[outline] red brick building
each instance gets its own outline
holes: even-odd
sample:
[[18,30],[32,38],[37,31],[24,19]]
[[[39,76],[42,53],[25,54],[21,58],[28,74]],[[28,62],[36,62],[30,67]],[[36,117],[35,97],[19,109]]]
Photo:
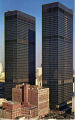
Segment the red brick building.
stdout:
[[[19,97],[20,102],[21,100],[23,105],[24,105],[28,104],[33,105],[38,107],[38,116],[43,116],[47,114],[48,114],[49,110],[49,88],[45,88],[39,87],[35,85],[23,84],[25,85],[19,86],[21,85],[17,86],[15,87],[17,88],[13,88],[12,92],[13,96],[13,101],[18,101],[17,97],[18,99]],[[18,91],[19,94],[19,90],[20,92],[21,90],[21,94],[20,95],[15,93],[17,92],[15,91]]]
[[22,104],[22,87],[21,89],[22,85],[16,85],[16,88],[11,89],[13,90],[12,95],[12,101],[21,102]]
[[37,106],[32,105],[28,104],[24,104],[26,105],[19,103],[21,102],[17,103],[19,102],[6,101],[8,102],[3,102],[2,110],[1,108],[0,111],[0,118],[13,119],[17,118],[18,117],[32,118],[36,118],[34,117],[38,116],[38,110]]
[[38,116],[44,116],[48,114],[49,112],[49,88],[44,88],[36,86],[30,86],[29,95],[29,103],[33,105],[36,105],[38,108]]
[[18,117],[33,118],[37,117],[38,116],[44,116],[48,114],[49,112],[49,88],[45,88],[39,87],[35,85],[24,84],[22,85],[16,85],[16,88],[13,88],[12,91],[12,100],[13,102],[10,101],[4,102],[3,103],[2,109],[0,109],[0,117],[2,118],[13,119]]
[[34,118],[38,116],[38,110],[37,106],[32,105],[28,104],[26,104],[24,105],[23,103],[22,108],[22,116],[24,116],[26,118]]
[[[9,101],[5,102],[3,102],[2,110],[0,111],[2,115],[2,118],[11,119],[13,119],[22,115],[21,110],[21,103],[18,103],[14,102],[16,103]],[[0,116],[1,118],[1,114]]]

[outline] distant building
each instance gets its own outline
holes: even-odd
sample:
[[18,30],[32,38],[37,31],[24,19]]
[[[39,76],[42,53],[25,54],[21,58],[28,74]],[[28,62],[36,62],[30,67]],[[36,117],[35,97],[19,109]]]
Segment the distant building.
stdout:
[[13,11],[11,11],[5,12],[5,75],[6,91],[6,98],[9,100],[13,99],[12,98],[12,89],[16,84],[27,83],[34,85],[35,83],[35,17],[29,15],[24,13],[17,10]]
[[2,72],[0,75],[0,82],[3,81],[5,82],[5,72]]
[[58,2],[53,2],[55,3],[46,4],[42,6],[42,84],[45,88],[46,87],[50,88],[50,107],[53,109],[55,109],[57,104],[58,105],[59,105],[64,102],[72,100],[73,88],[73,11],[62,4]]
[[0,74],[1,74],[3,70],[2,63],[0,63]]
[[3,102],[6,102],[7,100],[3,98],[0,98],[0,107],[2,107]]
[[3,80],[5,80],[5,73],[3,71],[3,67],[1,63],[0,64],[0,82]]
[[36,85],[41,86],[42,86],[42,67],[37,67],[36,70]]

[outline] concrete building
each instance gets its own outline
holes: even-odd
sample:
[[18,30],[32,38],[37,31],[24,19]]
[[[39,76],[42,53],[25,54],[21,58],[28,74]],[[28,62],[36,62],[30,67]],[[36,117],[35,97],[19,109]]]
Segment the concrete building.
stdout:
[[2,72],[0,76],[0,81],[4,80],[5,82],[5,72]]
[[41,86],[42,86],[42,67],[37,67],[36,70],[36,85]]
[[5,72],[3,72],[3,67],[1,63],[0,64],[0,82],[4,80],[5,80]]
[[56,105],[60,105],[61,103],[66,102],[71,100],[72,102],[73,86],[73,11],[62,4],[58,2],[53,2],[55,3],[47,4],[43,5],[42,8],[42,83],[44,87],[46,87],[50,88],[50,107],[54,109],[56,108]]
[[11,11],[5,12],[5,75],[6,91],[6,98],[9,100],[13,99],[12,98],[12,88],[17,84],[26,83],[33,84],[34,86],[35,82],[35,17],[29,15],[24,13],[17,10],[13,11]]

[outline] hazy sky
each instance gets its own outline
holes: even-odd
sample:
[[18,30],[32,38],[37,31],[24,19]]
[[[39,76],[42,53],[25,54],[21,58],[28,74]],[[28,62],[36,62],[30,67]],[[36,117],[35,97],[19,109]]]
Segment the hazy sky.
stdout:
[[[36,17],[36,65],[39,66],[40,66],[41,62],[42,54],[41,56],[42,52],[42,31],[41,27],[42,29],[42,24],[40,23],[42,23],[41,19],[42,15],[42,4],[54,2],[58,1],[62,3],[68,7],[72,9],[74,8],[74,0],[0,0],[0,63],[1,61],[4,65],[4,12],[8,11],[9,9],[9,11],[14,10],[19,10],[31,15]],[[73,38],[74,46],[75,46],[75,29],[74,31],[74,40]],[[74,53],[73,51],[74,55],[73,55],[74,57],[74,62],[75,60],[75,48],[74,49]],[[74,63],[74,71],[75,69],[75,61]],[[74,23],[74,29],[75,27],[75,22]],[[75,16],[73,17],[75,18]],[[73,20],[75,21],[75,19]]]

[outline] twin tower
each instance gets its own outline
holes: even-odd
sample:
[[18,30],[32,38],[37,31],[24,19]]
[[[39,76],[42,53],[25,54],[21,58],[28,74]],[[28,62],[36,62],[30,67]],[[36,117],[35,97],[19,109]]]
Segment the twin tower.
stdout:
[[[42,79],[43,87],[48,87],[50,90],[50,107],[55,109],[56,105],[58,105],[64,102],[70,101],[72,99],[73,83],[72,76],[73,78],[73,12],[72,10],[57,2],[49,4],[43,5],[42,6]],[[14,11],[9,11],[5,13],[5,74],[6,90],[5,94],[7,99],[12,99],[12,89],[16,84],[27,83],[34,85],[36,77],[35,72],[35,63],[36,57],[35,53],[36,49],[35,32],[36,34],[35,25],[35,18],[22,12],[16,10]]]

